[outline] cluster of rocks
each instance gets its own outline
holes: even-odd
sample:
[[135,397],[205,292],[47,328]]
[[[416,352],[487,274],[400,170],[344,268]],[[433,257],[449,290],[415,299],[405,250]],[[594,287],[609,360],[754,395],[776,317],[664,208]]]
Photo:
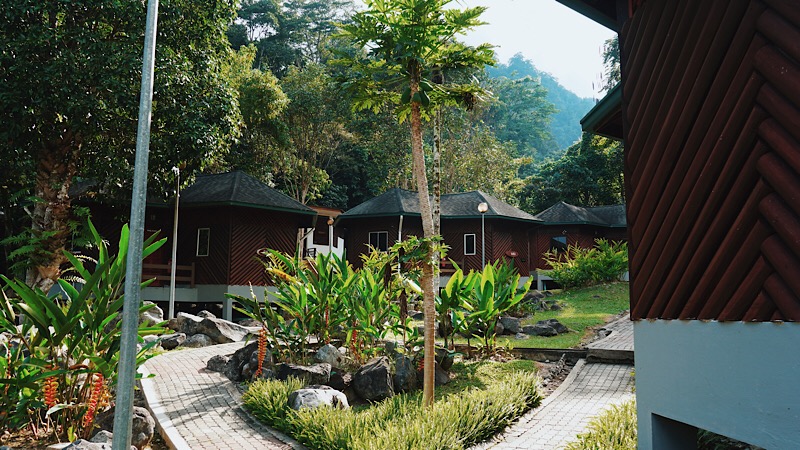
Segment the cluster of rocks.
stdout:
[[554,299],[552,299],[552,292],[547,291],[530,290],[523,298],[521,302],[524,304],[528,305],[531,311],[558,311],[562,309],[562,306]]
[[[202,311],[196,315],[181,312],[167,323],[167,328],[172,329],[174,333],[161,336],[148,336],[145,341],[158,340],[158,344],[165,350],[171,350],[178,347],[197,348],[212,345],[242,341],[251,333],[247,327],[216,317],[212,312]],[[155,305],[140,317],[140,322],[149,322],[153,324],[163,322],[163,311]]]
[[[70,443],[63,443],[53,444],[47,447],[47,450],[111,450],[113,439],[113,425],[114,410],[113,408],[98,416],[94,424],[102,429],[89,440],[79,439]],[[152,440],[155,430],[155,422],[146,408],[138,407],[135,406],[133,410],[131,437],[131,450],[144,450]],[[3,446],[0,450],[11,450],[11,448]]]
[[[302,380],[305,387],[292,393],[289,398],[289,406],[294,409],[313,408],[324,405],[336,408],[349,408],[349,404],[381,401],[398,393],[414,391],[422,386],[422,371],[414,359],[397,350],[399,345],[389,342],[386,348],[386,356],[374,357],[359,367],[346,356],[346,350],[327,343],[314,354],[315,364],[305,365],[285,363],[275,363],[268,352],[263,356],[261,373],[257,376],[259,356],[257,343],[251,343],[231,355],[216,355],[207,362],[207,369],[222,373],[233,382],[252,381],[256,379],[272,379],[285,380],[292,377]],[[437,349],[436,362],[436,385],[446,384],[450,379],[449,370],[453,363],[453,355],[443,349]]]

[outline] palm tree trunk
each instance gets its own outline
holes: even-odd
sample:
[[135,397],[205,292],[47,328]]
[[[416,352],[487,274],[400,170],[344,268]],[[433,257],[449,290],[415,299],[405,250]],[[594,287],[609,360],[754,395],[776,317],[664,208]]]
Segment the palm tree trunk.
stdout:
[[40,239],[39,248],[33,257],[33,263],[26,273],[26,285],[41,289],[46,294],[60,276],[60,266],[66,259],[63,253],[69,234],[68,222],[70,218],[71,200],[68,193],[73,178],[76,172],[76,157],[80,149],[80,142],[70,133],[65,133],[65,137],[59,141],[43,147],[40,151],[37,166],[35,196],[39,199],[33,207],[31,230],[35,239]]
[[[429,246],[426,261],[423,265],[422,279],[424,323],[424,348],[423,399],[425,406],[432,406],[434,393],[435,335],[435,305],[433,280],[434,268],[432,264],[434,249]],[[413,166],[413,172],[417,184],[424,238],[429,239],[434,236],[433,222],[427,180],[422,142],[420,102],[411,101],[411,135]],[[419,89],[419,72],[418,68],[412,71],[410,86],[412,100]]]

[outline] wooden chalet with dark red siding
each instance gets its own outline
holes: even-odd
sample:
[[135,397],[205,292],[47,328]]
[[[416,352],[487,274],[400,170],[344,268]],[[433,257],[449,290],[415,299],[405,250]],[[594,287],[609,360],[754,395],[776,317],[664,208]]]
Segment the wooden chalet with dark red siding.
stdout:
[[[467,271],[481,269],[482,255],[482,236],[485,236],[485,259],[487,263],[502,259],[510,260],[523,276],[528,276],[535,267],[535,259],[529,244],[530,238],[539,221],[531,215],[480,191],[448,194],[441,196],[441,232],[445,244],[450,248],[446,256]],[[361,267],[361,255],[368,252],[370,245],[384,251],[394,243],[409,236],[423,236],[419,208],[418,193],[396,188],[388,191],[349,210],[339,216],[335,225],[344,233],[347,260],[355,267]],[[478,209],[480,203],[485,203],[488,209],[482,216]],[[484,234],[481,227],[482,218],[484,222]]]
[[595,246],[596,239],[606,239],[612,241],[627,241],[627,232],[624,205],[617,205],[593,207],[579,207],[563,202],[559,202],[534,216],[543,223],[537,230],[532,242],[535,254],[539,256],[536,269],[549,269],[542,256],[546,252],[554,250],[564,250],[569,246],[588,248]]
[[[257,287],[269,284],[264,267],[257,259],[259,250],[269,248],[292,254],[296,252],[298,238],[305,229],[313,227],[316,221],[317,212],[241,171],[220,174],[202,175],[180,194],[179,207],[176,285],[175,302],[179,310],[181,303],[214,303],[223,305],[223,316],[228,319],[232,316],[231,303],[225,297],[226,293],[250,296],[250,284]],[[174,204],[152,203],[147,206],[145,226],[147,234],[159,233],[168,240],[160,250],[146,259],[143,265],[143,278],[156,278],[156,282],[142,291],[142,299],[159,302],[169,302],[169,295]],[[92,204],[91,208],[95,222],[103,236],[118,237],[123,215],[102,205]],[[256,294],[263,297],[264,289],[253,289]]]
[[800,2],[793,0],[705,0],[558,0],[619,33],[622,81],[619,95],[603,101],[582,121],[585,128],[625,139],[625,174],[631,274],[631,317],[634,321],[639,449],[696,449],[698,427],[767,449],[794,449],[800,446],[800,250]]
[[[223,302],[225,293],[249,295],[250,285],[265,286],[269,284],[264,267],[257,259],[259,249],[269,248],[294,255],[296,251],[299,230],[314,226],[317,212],[241,171],[199,176],[191,186],[181,193],[179,205],[179,231],[177,261],[180,265],[194,264],[195,272],[196,302]],[[229,317],[231,313],[229,303],[225,302],[224,315]]]

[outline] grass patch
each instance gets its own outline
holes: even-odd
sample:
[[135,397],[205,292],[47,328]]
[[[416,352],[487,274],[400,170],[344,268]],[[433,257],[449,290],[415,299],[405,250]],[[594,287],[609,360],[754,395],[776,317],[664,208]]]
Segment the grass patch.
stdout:
[[[498,336],[498,346],[502,347],[551,348],[571,348],[579,346],[583,338],[592,333],[589,328],[604,324],[610,316],[616,315],[630,308],[628,283],[618,282],[577,289],[564,290],[555,294],[553,298],[559,301],[565,308],[560,311],[550,311],[536,312],[534,316],[523,321],[523,325],[535,324],[537,321],[555,318],[575,332],[550,337],[532,336],[527,339],[519,340],[512,336]],[[457,342],[466,343],[465,339]]]
[[398,395],[364,409],[336,410],[328,408],[294,411],[287,407],[288,395],[303,385],[295,379],[285,382],[273,380],[254,382],[243,397],[245,407],[260,420],[290,435],[311,449],[388,449],[462,449],[488,438],[504,428],[542,400],[538,392],[534,363],[527,361],[504,363],[481,361],[454,364],[452,370],[457,376],[447,385],[437,388],[435,406],[431,410],[422,406],[421,393]]
[[631,400],[621,404],[612,406],[590,421],[588,428],[588,432],[578,435],[577,440],[568,444],[564,450],[595,450],[599,449],[632,450],[637,449],[637,421],[635,401]]

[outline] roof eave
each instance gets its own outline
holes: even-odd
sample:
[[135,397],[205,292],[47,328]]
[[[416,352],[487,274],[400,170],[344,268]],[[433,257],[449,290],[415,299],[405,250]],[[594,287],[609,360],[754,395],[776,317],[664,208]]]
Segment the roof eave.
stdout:
[[317,212],[311,209],[307,210],[294,209],[286,207],[282,207],[266,205],[260,205],[242,202],[228,201],[219,201],[215,202],[181,202],[180,208],[216,206],[234,206],[282,212],[288,212],[302,215],[317,216]]
[[555,0],[560,3],[592,20],[614,31],[619,32],[619,19],[617,15],[616,1],[592,0]]
[[622,92],[621,85],[619,83],[609,91],[607,95],[594,106],[581,120],[582,131],[591,133],[619,140],[623,140],[622,115]]

